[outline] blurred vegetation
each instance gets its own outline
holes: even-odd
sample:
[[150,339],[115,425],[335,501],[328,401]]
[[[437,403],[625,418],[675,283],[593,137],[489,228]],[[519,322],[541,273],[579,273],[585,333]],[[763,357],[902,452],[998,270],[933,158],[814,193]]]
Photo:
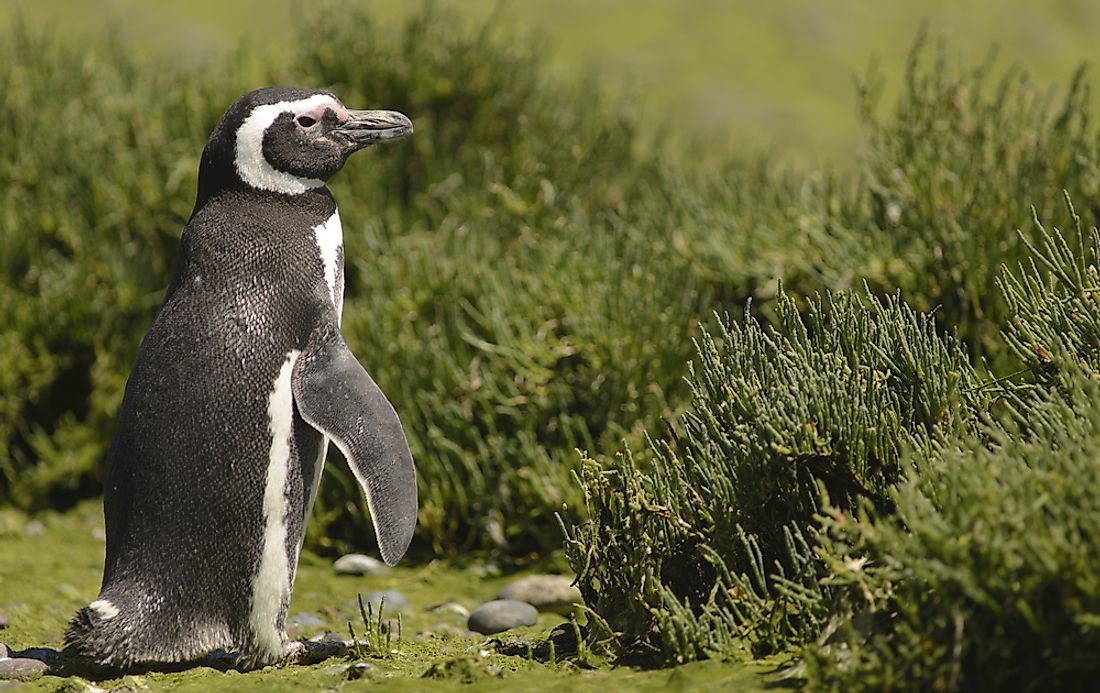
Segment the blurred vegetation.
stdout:
[[180,231],[190,214],[201,145],[234,88],[211,80],[183,82],[171,71],[144,66],[106,39],[94,50],[58,45],[37,28],[19,25],[0,41],[0,85],[5,115],[0,138],[0,249],[0,305],[3,364],[0,368],[0,496],[27,508],[42,507],[96,492],[100,464],[140,336],[147,328],[172,271]]
[[[617,445],[624,437],[639,440],[644,427],[657,427],[684,389],[677,381],[691,349],[688,339],[653,340],[649,335],[685,333],[708,299],[695,290],[685,261],[650,221],[640,228],[637,208],[660,171],[657,162],[637,161],[631,151],[635,125],[601,101],[594,84],[548,87],[536,53],[521,42],[488,29],[457,35],[448,16],[430,12],[411,18],[397,37],[372,31],[369,17],[345,9],[318,17],[305,35],[327,34],[331,41],[321,46],[305,43],[296,62],[297,80],[331,85],[349,103],[377,102],[412,114],[419,128],[412,146],[376,153],[370,164],[344,171],[338,196],[348,222],[349,276],[344,333],[396,406],[409,433],[421,480],[421,536],[445,556],[491,545],[512,555],[543,554],[561,544],[552,513],[580,497],[569,473],[577,466],[575,449]],[[323,491],[324,541],[361,541],[362,522],[349,523],[340,499],[358,497],[352,475],[334,467],[342,487]]]
[[[867,139],[853,115],[852,78],[874,56],[887,78],[883,86],[885,101],[892,104],[902,89],[905,53],[920,23],[951,40],[951,55],[977,62],[991,43],[999,43],[1005,64],[1024,64],[1040,83],[1065,87],[1076,63],[1094,53],[1095,38],[1100,30],[1100,5],[1090,0],[924,0],[918,3],[868,3],[863,0],[773,0],[763,3],[716,0],[554,0],[431,0],[436,7],[453,11],[456,22],[478,24],[493,16],[497,30],[527,34],[534,30],[548,40],[543,62],[553,74],[568,77],[598,71],[603,94],[627,99],[638,114],[643,143],[656,139],[680,147],[700,135],[709,143],[702,156],[716,162],[732,152],[766,153],[769,157],[808,163],[831,161],[845,167]],[[239,70],[238,56],[219,56],[242,41],[267,46],[288,46],[303,18],[332,0],[316,0],[307,4],[286,0],[194,0],[184,3],[151,3],[138,0],[6,0],[0,23],[3,28],[14,7],[46,23],[67,40],[81,41],[104,24],[116,27],[119,39],[148,56],[171,55],[173,60],[194,65],[223,64]],[[418,12],[421,3],[404,0],[360,0],[383,25],[378,30],[397,32],[403,19]],[[659,129],[662,120],[675,118],[676,129]],[[280,57],[264,49],[265,63]],[[1092,107],[1100,106],[1100,95],[1092,96]],[[310,40],[325,42],[321,33]]]
[[[457,15],[428,5],[410,14],[397,31],[382,28],[354,3],[334,3],[302,20],[295,44],[241,72],[148,62],[117,42],[71,45],[17,22],[0,43],[0,94],[8,117],[0,130],[0,494],[0,501],[33,510],[94,495],[129,366],[171,275],[180,231],[191,210],[199,152],[224,107],[255,80],[327,86],[352,106],[383,106],[408,112],[418,126],[411,140],[355,159],[334,181],[348,254],[344,334],[401,414],[417,462],[422,500],[416,550],[452,558],[490,550],[501,562],[529,561],[564,546],[590,611],[588,636],[624,660],[669,663],[713,657],[801,653],[799,674],[822,687],[886,686],[963,689],[992,680],[1038,688],[1045,670],[1073,683],[1092,673],[1072,638],[1092,638],[1097,614],[1095,504],[1090,494],[1100,327],[1097,280],[1100,150],[1087,74],[1080,69],[1061,92],[1036,87],[1020,69],[956,62],[944,44],[918,37],[894,109],[880,110],[881,78],[873,69],[861,83],[857,103],[868,145],[864,154],[836,169],[789,168],[761,155],[698,167],[698,158],[639,147],[640,124],[593,80],[559,81],[538,44],[491,23],[464,28]],[[331,553],[370,542],[365,506],[346,467],[328,466],[308,542]]]
[[945,47],[930,47],[922,35],[910,53],[905,85],[895,114],[885,120],[874,116],[875,81],[862,84],[860,110],[866,120],[873,153],[865,170],[864,199],[847,225],[874,247],[869,254],[874,258],[890,258],[886,263],[872,260],[862,275],[877,286],[902,288],[909,302],[925,311],[935,310],[942,328],[957,331],[977,356],[997,357],[1004,345],[998,333],[1005,320],[1005,305],[1000,292],[992,290],[1001,264],[1015,265],[1026,256],[1026,241],[1015,230],[1029,227],[1032,206],[1043,219],[1065,219],[1058,190],[1065,190],[1083,205],[1091,224],[1100,216],[1100,145],[1090,107],[1091,93],[1084,64],[1076,70],[1064,96],[1035,86],[1020,68],[996,71],[995,51],[974,68],[948,63]]

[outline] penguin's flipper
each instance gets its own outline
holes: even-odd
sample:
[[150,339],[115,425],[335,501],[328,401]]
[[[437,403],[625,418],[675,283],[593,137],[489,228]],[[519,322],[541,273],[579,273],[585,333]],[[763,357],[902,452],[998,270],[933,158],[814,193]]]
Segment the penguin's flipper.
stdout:
[[352,354],[334,324],[328,323],[316,328],[294,366],[292,388],[295,403],[306,422],[333,440],[343,454],[364,492],[372,518],[382,559],[389,565],[395,565],[408,548],[415,528],[418,506],[415,469],[406,438],[395,410],[380,389]]

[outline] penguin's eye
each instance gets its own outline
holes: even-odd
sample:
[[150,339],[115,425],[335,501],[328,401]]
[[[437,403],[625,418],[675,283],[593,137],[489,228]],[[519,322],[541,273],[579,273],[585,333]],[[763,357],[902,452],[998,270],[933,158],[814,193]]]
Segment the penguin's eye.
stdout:
[[297,124],[303,128],[307,128],[311,127],[316,124],[317,121],[313,118],[307,115],[300,115],[296,120]]

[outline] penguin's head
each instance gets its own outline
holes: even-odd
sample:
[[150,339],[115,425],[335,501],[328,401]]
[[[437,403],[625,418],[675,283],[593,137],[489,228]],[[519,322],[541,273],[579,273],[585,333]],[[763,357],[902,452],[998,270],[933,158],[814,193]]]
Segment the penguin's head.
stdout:
[[330,92],[302,88],[276,87],[256,90],[243,95],[232,104],[212,133],[203,153],[199,177],[199,203],[220,189],[238,185],[288,195],[296,195],[320,186],[343,166],[349,155],[371,144],[399,139],[413,132],[412,122],[396,110],[349,110]]

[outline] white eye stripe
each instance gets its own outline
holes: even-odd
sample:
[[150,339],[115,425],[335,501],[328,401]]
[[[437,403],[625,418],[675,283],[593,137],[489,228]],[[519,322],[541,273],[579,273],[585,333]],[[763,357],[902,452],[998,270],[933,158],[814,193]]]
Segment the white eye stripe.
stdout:
[[322,94],[317,94],[304,99],[262,105],[253,109],[237,131],[234,162],[241,179],[254,188],[285,194],[298,194],[323,185],[323,180],[301,177],[275,169],[263,156],[263,139],[265,131],[282,112],[300,113],[325,106],[337,110],[341,107],[332,97]]

